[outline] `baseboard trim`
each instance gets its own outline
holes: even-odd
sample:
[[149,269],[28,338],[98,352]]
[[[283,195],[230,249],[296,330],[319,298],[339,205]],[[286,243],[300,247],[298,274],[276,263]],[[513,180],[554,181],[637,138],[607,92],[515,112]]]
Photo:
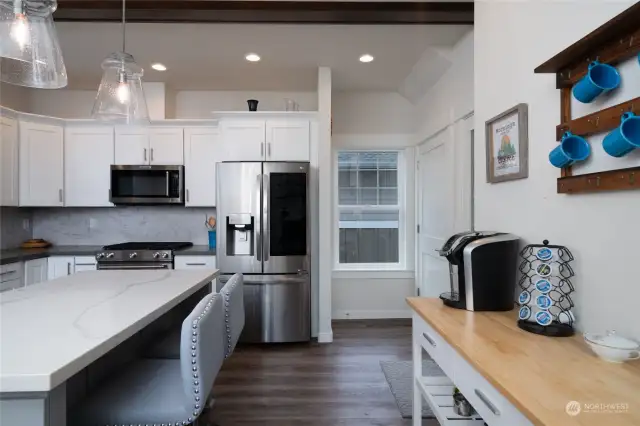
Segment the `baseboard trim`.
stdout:
[[333,333],[331,332],[321,332],[319,333],[318,334],[318,343],[329,343],[333,342]]
[[332,319],[336,320],[347,319],[402,319],[411,318],[412,314],[410,308],[406,310],[341,310],[332,312]]

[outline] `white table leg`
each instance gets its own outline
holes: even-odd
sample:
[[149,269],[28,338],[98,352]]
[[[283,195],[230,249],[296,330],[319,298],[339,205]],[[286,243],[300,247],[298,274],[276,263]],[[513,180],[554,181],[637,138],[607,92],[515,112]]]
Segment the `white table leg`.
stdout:
[[416,327],[412,325],[412,347],[413,369],[413,411],[412,418],[413,416],[412,425],[415,426],[421,426],[422,422],[422,399],[421,392],[416,381],[422,376],[422,348],[416,336]]

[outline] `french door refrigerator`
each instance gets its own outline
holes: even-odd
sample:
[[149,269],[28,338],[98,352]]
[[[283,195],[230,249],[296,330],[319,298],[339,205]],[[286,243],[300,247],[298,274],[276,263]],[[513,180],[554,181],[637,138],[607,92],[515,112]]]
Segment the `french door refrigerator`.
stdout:
[[217,164],[216,206],[217,210],[217,265],[221,272],[220,285],[224,284],[234,273],[242,273],[244,277],[245,326],[240,340],[247,342],[297,342],[310,340],[310,233],[308,192],[309,186],[309,162],[224,162]]

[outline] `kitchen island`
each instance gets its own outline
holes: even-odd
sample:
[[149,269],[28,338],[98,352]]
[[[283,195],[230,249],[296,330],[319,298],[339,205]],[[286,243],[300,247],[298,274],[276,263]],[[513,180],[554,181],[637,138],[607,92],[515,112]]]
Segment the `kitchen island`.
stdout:
[[0,294],[0,424],[23,424],[57,426],[66,424],[66,381],[70,378],[156,320],[190,296],[207,286],[218,276],[218,270],[112,270],[84,272]]

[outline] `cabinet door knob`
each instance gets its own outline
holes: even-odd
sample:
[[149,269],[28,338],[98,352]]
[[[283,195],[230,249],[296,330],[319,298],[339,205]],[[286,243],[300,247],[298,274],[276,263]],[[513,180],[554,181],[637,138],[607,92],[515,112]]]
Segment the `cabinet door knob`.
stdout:
[[265,142],[261,143],[261,149],[260,153],[261,151],[260,156],[263,157],[264,155],[264,143]]
[[186,192],[186,201],[189,202],[189,189],[187,189]]
[[270,158],[271,156],[271,143],[267,143],[267,154]]
[[147,159],[147,148],[143,148],[144,154],[144,160],[146,163]]
[[150,159],[153,163],[154,159],[154,150],[152,147],[150,150]]
[[63,190],[61,189],[59,189],[59,202],[63,202]]

